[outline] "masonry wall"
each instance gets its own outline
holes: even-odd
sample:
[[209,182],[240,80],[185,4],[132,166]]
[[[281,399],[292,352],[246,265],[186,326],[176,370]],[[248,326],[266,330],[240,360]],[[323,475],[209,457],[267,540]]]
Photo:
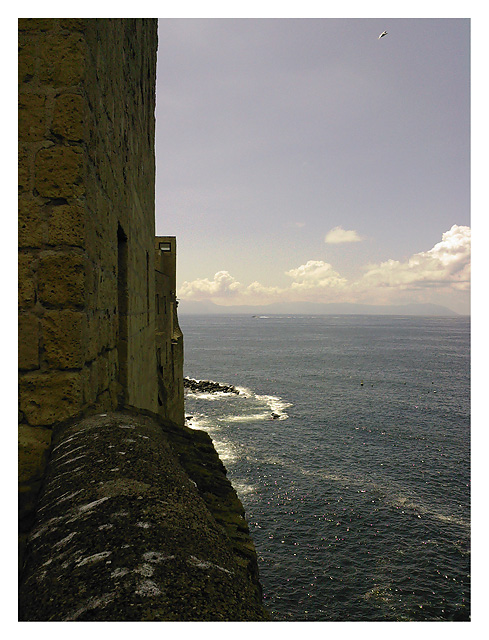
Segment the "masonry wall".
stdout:
[[154,124],[157,29],[157,19],[55,19],[19,19],[19,473],[22,519],[28,520],[42,475],[53,426],[88,411],[108,410],[127,405],[157,412],[155,329],[154,182]]
[[160,236],[155,238],[156,292],[156,350],[158,386],[158,412],[161,417],[170,420],[179,426],[185,423],[184,410],[183,366],[184,356],[183,335],[178,324],[176,292],[176,238],[172,236]]

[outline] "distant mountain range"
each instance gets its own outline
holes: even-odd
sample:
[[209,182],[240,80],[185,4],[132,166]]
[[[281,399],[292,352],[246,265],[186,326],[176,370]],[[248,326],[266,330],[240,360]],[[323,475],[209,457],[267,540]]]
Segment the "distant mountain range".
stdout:
[[433,304],[374,305],[347,303],[314,303],[310,302],[276,303],[265,305],[252,305],[224,306],[215,304],[209,301],[190,301],[180,300],[178,310],[179,314],[208,315],[218,314],[225,315],[238,314],[247,315],[289,314],[306,315],[384,315],[415,316],[458,316],[459,314],[444,306]]

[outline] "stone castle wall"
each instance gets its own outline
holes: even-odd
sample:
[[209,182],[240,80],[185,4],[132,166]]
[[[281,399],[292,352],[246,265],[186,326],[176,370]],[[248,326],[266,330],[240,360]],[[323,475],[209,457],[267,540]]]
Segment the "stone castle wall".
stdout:
[[19,620],[269,620],[263,607],[256,554],[242,507],[208,434],[184,427],[183,364],[183,337],[178,324],[176,293],[176,239],[170,236],[154,237],[154,123],[157,28],[156,19],[19,19],[19,531],[20,537]]
[[109,410],[126,405],[158,412],[155,333],[154,173],[155,85],[157,44],[157,19],[19,19],[19,419],[21,520],[29,515],[42,475],[53,426],[88,411]]
[[183,336],[178,323],[176,292],[176,238],[168,236],[155,237],[156,289],[156,353],[158,377],[158,412],[161,417],[180,425],[184,425],[184,403],[183,370],[184,355]]

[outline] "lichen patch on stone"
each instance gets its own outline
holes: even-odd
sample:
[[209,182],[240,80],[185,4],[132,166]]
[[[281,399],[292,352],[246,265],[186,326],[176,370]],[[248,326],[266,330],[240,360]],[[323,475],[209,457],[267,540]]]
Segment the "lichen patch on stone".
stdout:
[[198,568],[203,569],[215,568],[221,571],[231,575],[233,572],[218,565],[205,560],[202,560],[192,555],[187,559],[188,563]]
[[90,610],[106,606],[108,604],[114,600],[115,595],[111,593],[105,594],[100,597],[93,597],[88,600],[80,607],[72,613],[67,615],[64,619],[64,621],[73,621],[77,619],[89,610]]
[[82,454],[84,455],[78,456],[60,464],[59,466],[64,466],[68,464],[70,464],[76,461],[77,460],[84,458],[86,458],[86,455]]
[[176,555],[166,555],[160,552],[154,551],[150,551],[143,554],[143,559],[148,562],[155,563],[163,562],[164,561],[174,559]]
[[145,563],[143,565],[136,567],[135,572],[143,576],[147,577],[151,577],[154,573],[154,568],[151,564]]
[[129,573],[131,573],[129,569],[125,567],[119,567],[110,573],[112,574],[110,574],[112,578],[119,578],[123,577]]
[[109,557],[112,553],[111,551],[104,551],[87,557],[77,562],[76,566],[80,567],[81,566],[91,563],[94,563],[99,562]]
[[87,448],[83,445],[80,445],[80,446],[70,450],[60,456],[55,458],[55,462],[57,463],[58,462],[62,459],[74,453],[74,452]]
[[90,503],[84,504],[86,505],[81,505],[78,509],[79,512],[83,513],[95,507],[109,499],[108,497],[104,497]]
[[78,495],[84,491],[85,490],[81,489],[79,490],[64,496],[57,499],[56,498],[56,503],[58,504],[67,500],[69,500]]
[[65,446],[74,440],[77,439],[78,434],[75,434],[65,440],[62,441],[57,445],[53,448],[52,452],[54,455],[54,452],[58,450],[60,447],[64,447]]
[[66,537],[60,540],[54,544],[54,547],[59,547],[63,546],[69,542],[76,536],[78,532],[74,531],[66,536]]
[[153,581],[148,579],[140,582],[136,590],[136,594],[144,596],[152,597],[157,596],[161,594],[161,590],[157,584]]

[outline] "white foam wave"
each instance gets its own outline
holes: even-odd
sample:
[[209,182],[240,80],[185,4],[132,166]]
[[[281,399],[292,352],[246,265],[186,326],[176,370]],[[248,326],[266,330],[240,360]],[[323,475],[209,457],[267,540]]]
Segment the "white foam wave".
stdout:
[[186,426],[193,429],[198,430],[202,430],[210,432],[216,429],[216,425],[211,419],[204,415],[200,414],[195,414],[191,416],[186,418]]
[[285,410],[287,408],[292,406],[292,404],[285,401],[281,398],[277,396],[267,395],[255,395],[256,399],[261,401],[265,403],[269,408],[272,413],[278,416],[278,419],[283,420],[287,419],[289,417]]
[[[343,474],[339,474],[327,472],[323,470],[316,470],[306,469],[302,467],[298,467],[298,469],[303,475],[308,476],[308,475],[320,478],[324,480],[336,482],[343,484],[347,486],[358,484],[364,487],[364,481],[355,480],[351,477]],[[295,465],[287,465],[292,467],[296,468]]]
[[192,392],[191,391],[193,398],[201,400],[214,401],[219,400],[223,398],[229,397],[229,394],[224,392]]
[[421,517],[427,516],[448,524],[454,524],[467,529],[470,529],[470,522],[454,515],[445,514],[434,509],[431,506],[424,504],[419,500],[414,501],[412,498],[401,495],[386,500],[390,505],[398,509],[404,509],[413,511]]
[[231,414],[226,416],[221,420],[224,422],[233,423],[237,423],[260,422],[266,420],[272,420],[270,412],[266,411],[265,412],[250,414],[239,414],[241,415]]
[[240,496],[248,495],[256,492],[256,486],[254,485],[242,482],[238,482],[233,480],[232,483],[233,487]]
[[244,396],[242,397],[248,398],[252,397],[255,395],[250,389],[246,387],[236,386],[235,388],[239,391],[239,395]]
[[238,459],[238,455],[236,449],[233,445],[226,441],[213,439],[213,443],[221,461],[226,465],[234,462]]
[[[187,400],[190,404],[195,400],[199,401],[228,403],[228,410],[224,409],[220,416],[214,415],[214,423],[245,423],[260,422],[272,420],[287,420],[289,416],[286,411],[292,404],[275,395],[258,394],[247,387],[236,385],[235,389],[240,393],[234,394],[219,391],[213,392],[206,391],[186,393]],[[188,426],[208,430],[210,422],[205,426],[192,424]]]
[[219,426],[216,426],[216,422],[201,414],[196,414],[186,419],[186,426],[195,430],[202,430],[211,435],[213,444],[221,460],[225,464],[229,464],[235,462],[238,457],[235,446],[224,440],[217,438],[215,434],[220,432]]

